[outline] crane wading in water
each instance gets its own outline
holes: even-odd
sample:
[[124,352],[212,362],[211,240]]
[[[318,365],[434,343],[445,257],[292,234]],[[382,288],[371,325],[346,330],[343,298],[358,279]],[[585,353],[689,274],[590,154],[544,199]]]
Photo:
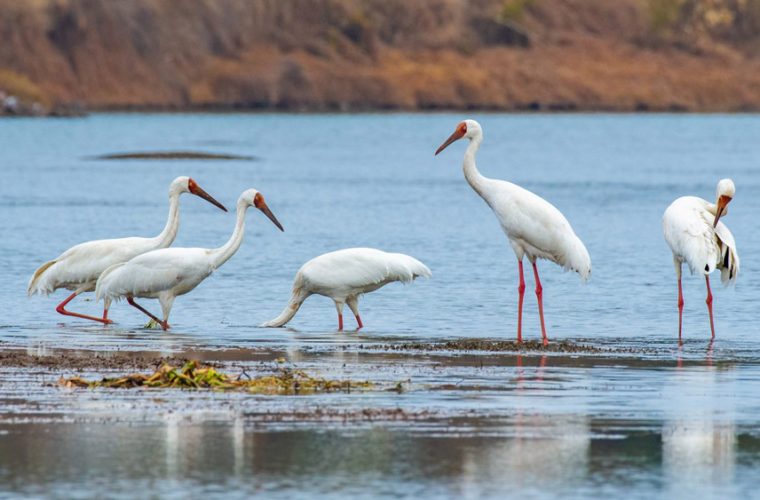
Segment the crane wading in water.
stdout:
[[430,278],[431,272],[424,264],[410,256],[398,253],[390,253],[370,248],[350,248],[324,254],[314,258],[303,265],[296,274],[291,298],[288,304],[279,316],[261,325],[263,327],[282,327],[293,318],[305,299],[314,294],[330,297],[334,301],[338,314],[338,329],[343,331],[343,308],[346,303],[355,316],[358,326],[357,330],[363,327],[358,308],[359,296],[376,290],[391,282],[399,281],[407,283],[420,276]]
[[522,261],[526,256],[533,266],[543,342],[545,346],[548,342],[543,314],[542,289],[536,264],[536,259],[545,259],[578,273],[584,281],[589,278],[591,271],[590,257],[585,247],[561,212],[547,201],[533,193],[510,182],[484,177],[476,167],[475,156],[483,140],[483,133],[480,124],[473,120],[466,120],[458,124],[454,132],[436,151],[437,155],[455,141],[466,137],[470,142],[465,152],[463,166],[464,176],[469,184],[494,212],[517,257],[519,274],[518,303],[517,341],[522,342],[522,310],[525,285]]
[[[168,319],[175,298],[191,291],[235,254],[241,245],[245,229],[245,218],[248,207],[253,206],[260,210],[283,232],[283,227],[268,207],[262,194],[253,188],[242,193],[237,202],[236,226],[227,244],[215,249],[195,248],[166,248],[145,253],[134,258],[125,263],[117,264],[106,269],[97,281],[96,292],[97,300],[103,299],[106,313],[110,307],[112,300],[126,297],[129,304],[135,307],[161,325],[164,330],[169,329]],[[157,298],[162,308],[163,320],[159,319],[134,301],[134,297]]]
[[192,178],[183,176],[175,179],[169,186],[169,213],[167,222],[162,232],[154,238],[134,237],[90,241],[73,246],[55,259],[44,264],[36,270],[28,285],[28,296],[38,293],[46,295],[60,288],[66,288],[74,292],[56,307],[56,311],[61,314],[101,322],[108,325],[113,322],[107,318],[107,309],[100,318],[65,310],[65,306],[79,294],[95,290],[97,280],[104,270],[113,265],[127,261],[138,255],[157,249],[168,247],[172,244],[177,234],[179,225],[179,196],[184,193],[191,193],[208,201],[223,210],[228,210],[202,189],[198,185]]
[[715,204],[694,196],[686,196],[676,199],[666,210],[663,216],[663,231],[665,239],[672,252],[678,284],[679,341],[682,337],[682,315],[684,303],[681,280],[683,262],[687,263],[692,274],[696,272],[704,274],[707,291],[706,303],[709,313],[712,338],[716,337],[715,332],[712,305],[713,300],[708,276],[716,269],[721,269],[721,281],[726,285],[735,283],[739,270],[740,263],[734,238],[731,232],[719,219],[727,213],[727,207],[736,192],[732,179],[721,179],[717,185],[716,194],[717,200]]

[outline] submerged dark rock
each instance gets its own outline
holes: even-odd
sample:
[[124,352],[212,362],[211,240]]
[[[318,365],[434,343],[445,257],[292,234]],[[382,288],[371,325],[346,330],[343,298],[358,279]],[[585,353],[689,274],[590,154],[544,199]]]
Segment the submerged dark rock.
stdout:
[[156,151],[152,152],[140,152],[118,153],[107,154],[94,157],[94,159],[103,160],[241,160],[252,161],[256,159],[252,156],[221,153],[212,153],[193,151]]

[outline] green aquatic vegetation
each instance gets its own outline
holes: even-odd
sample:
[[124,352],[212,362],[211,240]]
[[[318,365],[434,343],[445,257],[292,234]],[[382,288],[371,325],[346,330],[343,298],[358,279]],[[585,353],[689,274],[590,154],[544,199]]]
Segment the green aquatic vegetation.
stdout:
[[98,381],[90,381],[80,377],[62,378],[58,382],[61,386],[69,388],[133,388],[137,387],[227,390],[243,391],[255,394],[290,395],[309,394],[323,392],[349,392],[353,390],[367,390],[373,387],[370,381],[359,382],[347,380],[333,380],[312,376],[301,370],[278,366],[272,374],[249,378],[245,373],[235,376],[223,373],[210,366],[204,366],[195,361],[189,361],[180,368],[165,364],[152,374],[132,374],[118,377],[104,378]]
[[145,329],[153,329],[160,330],[163,328],[161,324],[153,319],[152,318],[142,327]]

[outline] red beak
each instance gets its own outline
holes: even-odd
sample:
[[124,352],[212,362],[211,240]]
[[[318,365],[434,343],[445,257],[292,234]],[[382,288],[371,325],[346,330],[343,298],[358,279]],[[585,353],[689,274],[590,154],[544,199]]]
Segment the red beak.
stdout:
[[714,217],[714,222],[713,227],[716,227],[719,220],[722,215],[725,208],[732,199],[731,197],[725,195],[721,195],[718,200],[715,218]]
[[435,155],[437,155],[452,143],[462,138],[464,135],[459,128],[436,150]]

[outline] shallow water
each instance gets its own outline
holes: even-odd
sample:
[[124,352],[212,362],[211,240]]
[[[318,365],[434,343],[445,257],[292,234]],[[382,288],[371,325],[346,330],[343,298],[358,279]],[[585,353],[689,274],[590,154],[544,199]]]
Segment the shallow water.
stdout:
[[[629,343],[628,348],[649,353],[638,356],[627,351],[587,354],[390,352],[375,345],[344,349],[194,351],[194,357],[229,360],[225,372],[254,374],[270,371],[276,357],[286,357],[288,365],[331,378],[374,381],[373,391],[299,396],[269,396],[172,390],[68,390],[54,385],[59,372],[43,368],[0,368],[0,482],[6,492],[91,496],[129,496],[138,488],[148,488],[156,496],[208,495],[265,493],[286,497],[299,493],[346,497],[379,495],[438,497],[501,497],[511,491],[527,497],[587,497],[591,495],[651,497],[748,498],[756,491],[756,470],[760,463],[760,435],[757,424],[758,362],[740,355],[726,360],[689,342],[680,350]],[[91,379],[112,373],[107,370],[64,371]],[[39,356],[60,356],[62,351],[50,349]],[[402,382],[403,392],[386,390]]]
[[[287,494],[309,492],[347,496],[370,492],[414,496],[481,496],[516,490],[532,496],[607,494],[747,496],[759,457],[760,359],[755,350],[759,271],[753,256],[760,243],[753,216],[759,209],[760,115],[481,115],[486,138],[477,162],[484,175],[511,180],[547,198],[563,211],[591,253],[594,271],[588,284],[548,263],[540,264],[549,338],[632,351],[620,354],[529,355],[414,352],[394,358],[381,345],[465,337],[513,339],[515,324],[517,271],[513,254],[490,211],[461,178],[462,143],[453,145],[436,158],[433,153],[462,117],[457,115],[161,115],[125,114],[66,120],[0,120],[3,221],[0,341],[40,355],[55,355],[56,348],[173,352],[242,350],[243,364],[273,350],[312,372],[370,379],[389,384],[411,378],[410,391],[289,398],[212,395],[72,392],[42,385],[61,375],[8,368],[0,389],[5,405],[0,443],[0,479],[7,491],[128,494],[141,485],[165,496],[191,491]],[[64,296],[26,298],[26,283],[36,267],[78,242],[97,238],[156,234],[165,224],[167,185],[176,175],[189,175],[229,208],[246,187],[259,188],[287,231],[281,233],[263,216],[250,210],[247,238],[237,255],[193,292],[174,302],[171,333],[143,330],[144,317],[124,304],[115,305],[110,315],[119,323],[105,328],[55,314],[54,307]],[[733,177],[738,190],[725,221],[737,239],[742,265],[737,287],[725,289],[714,282],[717,339],[711,347],[702,279],[685,275],[685,346],[678,350],[675,276],[660,226],[661,213],[675,197],[689,193],[711,199],[719,178]],[[412,254],[432,268],[434,278],[407,286],[391,285],[362,299],[364,329],[359,333],[335,333],[335,310],[328,298],[311,297],[287,329],[259,329],[256,325],[277,315],[288,299],[293,274],[304,261],[323,252],[350,246],[369,246]],[[227,239],[235,220],[195,197],[182,198],[182,224],[175,246],[219,246]],[[91,158],[108,153],[155,150],[194,150],[256,156],[257,161],[104,161]],[[343,411],[398,407],[414,416],[411,420],[344,418],[262,418],[261,412],[283,416],[320,407]],[[530,276],[523,331],[528,340],[540,337]],[[82,300],[71,309],[97,314],[100,305]],[[24,460],[16,460],[9,450],[23,450]]]

